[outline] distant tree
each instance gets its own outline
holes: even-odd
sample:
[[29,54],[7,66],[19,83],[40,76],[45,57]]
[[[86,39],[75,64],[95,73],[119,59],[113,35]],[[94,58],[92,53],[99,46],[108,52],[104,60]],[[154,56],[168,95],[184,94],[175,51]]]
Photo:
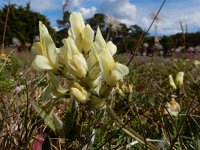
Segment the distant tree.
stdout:
[[58,28],[64,29],[65,28],[69,28],[69,24],[70,26],[69,22],[69,18],[71,13],[68,11],[64,11],[63,14],[63,18],[62,19],[58,19],[57,22]]
[[160,42],[163,47],[164,54],[165,56],[169,54],[170,53],[172,48],[174,48],[174,42],[171,36],[163,36],[160,41]]
[[138,43],[140,38],[144,31],[143,30],[141,27],[135,24],[136,25],[133,25],[129,26],[128,31],[128,38],[127,36],[128,43],[127,48],[131,50],[134,50],[136,48],[137,44]]
[[129,32],[129,36],[134,37],[140,37],[143,32],[144,32],[142,28],[139,26],[135,24],[136,25],[132,25],[128,28]]
[[59,47],[63,45],[62,40],[62,39],[67,37],[68,35],[68,30],[70,26],[69,19],[71,12],[67,11],[64,11],[63,13],[63,17],[62,19],[58,19],[57,22],[57,26],[58,24],[59,31],[57,31],[56,36],[56,45]]
[[56,32],[56,45],[57,47],[61,47],[63,45],[62,41],[63,39],[68,37],[68,28],[64,28]]
[[[19,39],[20,40],[22,44],[28,43],[32,43],[34,39],[35,36],[39,35],[39,31],[38,24],[39,26],[39,21],[41,21],[46,25],[49,30],[50,34],[53,34],[55,29],[51,28],[50,23],[47,18],[39,13],[31,11],[30,8],[30,4],[28,3],[25,7],[21,6],[18,6],[14,4],[10,5],[9,6],[10,9],[8,21],[6,34],[5,41],[4,45],[8,45],[12,44],[12,39],[15,38]],[[4,28],[4,23],[6,18],[6,14],[8,7],[8,5],[5,5],[0,12],[0,34],[0,40],[2,41],[3,32]]]
[[146,50],[147,50],[147,55],[150,56],[148,55],[153,55],[154,51],[153,46],[154,48],[155,43],[154,38],[153,36],[147,36],[144,42],[149,44],[148,45],[148,46]]
[[98,13],[93,16],[93,17],[86,20],[86,23],[90,24],[90,26],[95,30],[96,30],[98,26],[103,32],[106,31],[105,25],[105,21],[106,15],[99,13]]
[[170,36],[173,38],[175,48],[182,46],[183,46],[183,42],[182,33],[177,33],[173,35]]

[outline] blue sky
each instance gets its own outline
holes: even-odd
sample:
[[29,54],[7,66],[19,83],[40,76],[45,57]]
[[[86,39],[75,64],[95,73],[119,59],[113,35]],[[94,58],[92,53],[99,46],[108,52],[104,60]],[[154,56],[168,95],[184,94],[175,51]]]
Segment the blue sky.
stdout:
[[[147,29],[151,21],[151,14],[157,11],[159,7],[163,0],[69,0],[69,6],[66,8],[71,11],[79,11],[83,14],[84,18],[92,17],[96,13],[103,13],[107,15],[111,16],[115,18],[120,22],[126,23],[128,25],[137,24],[143,28],[143,29]],[[184,26],[188,25],[187,26],[189,32],[197,32],[200,28],[200,0],[167,0],[165,5],[160,14],[161,19],[158,23],[158,31],[159,35],[167,35],[176,33],[181,32],[180,23],[181,21]],[[24,5],[30,1],[32,10],[37,11],[44,15],[48,17],[51,23],[52,27],[57,28],[56,20],[62,18],[62,6],[63,0],[9,0],[13,3],[20,5]],[[0,0],[0,5],[2,8],[4,4],[8,3],[8,0]],[[153,28],[150,32],[153,33]]]

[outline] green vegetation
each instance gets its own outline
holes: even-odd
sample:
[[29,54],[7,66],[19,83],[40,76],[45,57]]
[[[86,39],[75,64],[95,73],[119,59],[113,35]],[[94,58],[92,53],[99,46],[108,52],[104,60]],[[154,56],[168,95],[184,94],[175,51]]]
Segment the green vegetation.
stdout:
[[[129,74],[123,78],[122,68],[115,68],[109,65],[116,63],[108,60],[102,73],[109,72],[105,75],[111,80],[102,81],[103,90],[96,94],[93,90],[93,85],[89,86],[91,81],[87,77],[94,74],[90,73],[84,72],[86,68],[82,60],[76,66],[76,61],[70,59],[71,55],[75,55],[79,56],[83,53],[77,49],[76,53],[65,56],[65,61],[58,49],[54,49],[51,38],[47,35],[42,37],[44,42],[39,45],[34,45],[37,49],[40,45],[46,53],[42,54],[38,51],[38,55],[45,57],[45,62],[39,61],[35,64],[35,68],[44,72],[35,71],[31,66],[32,59],[27,59],[28,54],[19,59],[19,54],[14,50],[6,50],[6,54],[0,56],[0,145],[1,149],[27,149],[36,150],[37,148],[45,150],[52,149],[64,149],[75,150],[80,149],[84,150],[103,149],[127,149],[134,150],[153,149],[155,150],[160,149],[183,150],[187,149],[196,150],[200,149],[200,76],[200,62],[196,61],[185,56],[178,59],[172,56],[166,58],[158,57],[149,57],[135,56],[129,66]],[[12,40],[13,36],[19,38],[22,43],[32,42],[33,37],[39,33],[38,26],[38,21],[41,20],[48,28],[56,44],[60,47],[62,37],[68,37],[67,32],[70,26],[69,21],[70,12],[66,12],[62,20],[58,20],[58,23],[62,29],[54,35],[48,21],[45,17],[35,12],[30,11],[29,4],[25,7],[17,7],[11,4],[10,9],[10,14],[5,43],[8,46]],[[104,14],[96,14],[91,18],[85,21],[96,31],[99,25],[106,42],[110,40],[118,46],[118,53],[115,57],[116,62],[127,64],[131,57],[130,53],[134,47],[138,42],[141,35],[144,31],[137,25],[133,25],[128,27],[124,24],[112,21],[116,24],[108,22]],[[199,45],[199,32],[196,33],[186,34],[186,41],[183,41],[182,33],[170,36],[163,36],[159,43],[163,46],[165,55],[171,53],[171,49],[185,44],[186,47]],[[146,37],[144,42],[149,44],[145,47],[152,50],[155,45],[153,37]],[[98,72],[99,63],[107,57],[107,54],[92,65],[95,66],[94,72]],[[6,5],[0,13],[0,17],[5,21]],[[54,50],[54,54],[59,57],[59,61],[55,61],[50,50]],[[0,26],[1,33],[3,32],[4,24],[1,19]],[[81,93],[68,93],[73,88],[77,90]],[[117,82],[116,78],[121,75],[124,80]],[[81,59],[87,59],[89,56],[85,53]],[[75,68],[77,72],[69,70],[72,65]],[[50,67],[51,71],[44,71],[45,67]],[[41,22],[40,26],[45,30],[44,26]],[[115,72],[111,76],[110,72],[114,70]],[[46,47],[45,43],[53,47]],[[64,66],[70,64],[67,69]],[[85,94],[85,89],[89,94]],[[193,36],[197,39],[192,40]],[[24,23],[20,20],[26,20]],[[169,83],[169,74],[171,78]],[[79,70],[79,67],[84,67]]]
[[[121,95],[116,93],[112,102],[113,108],[119,119],[125,123],[128,121],[127,125],[163,149],[170,149],[170,144],[168,140],[171,139],[171,143],[178,136],[174,144],[174,149],[198,149],[198,142],[200,138],[200,130],[198,122],[200,121],[200,99],[199,87],[200,67],[195,67],[192,61],[183,59],[179,60],[162,59],[162,58],[149,59],[137,58],[131,63],[129,75],[123,84],[130,83],[133,85],[132,99],[128,99],[128,94]],[[102,143],[104,148],[109,149],[125,149],[130,146],[130,149],[145,149],[145,145],[139,144],[131,145],[135,140],[126,134],[104,110],[95,108],[88,105],[80,105],[76,113],[74,122],[70,130],[68,130],[69,134],[66,141],[63,140],[61,135],[53,133],[41,118],[37,116],[37,112],[33,108],[33,102],[42,108],[46,113],[52,110],[60,119],[64,121],[65,113],[69,108],[69,99],[54,99],[50,96],[45,94],[44,91],[49,84],[49,80],[45,78],[45,74],[37,73],[36,75],[34,70],[26,69],[21,73],[17,71],[14,76],[8,75],[5,67],[0,74],[8,77],[3,81],[11,80],[13,86],[8,86],[5,92],[5,87],[1,87],[0,91],[1,101],[0,109],[1,129],[0,145],[5,149],[9,149],[26,147],[30,147],[34,138],[40,133],[46,133],[51,140],[52,146],[58,148],[60,144],[61,149],[80,149],[89,144],[89,149],[94,149],[98,148],[102,149]],[[175,94],[169,85],[168,78],[169,73],[175,76],[178,71],[185,71],[184,84],[176,100],[180,104],[181,110],[177,117],[166,115],[163,114],[166,102],[170,102],[170,97]],[[116,58],[122,62],[126,62],[129,57],[121,55]],[[15,89],[23,84],[26,88],[17,93]],[[67,81],[63,81],[63,85],[67,85]],[[15,80],[13,84],[13,77]]]

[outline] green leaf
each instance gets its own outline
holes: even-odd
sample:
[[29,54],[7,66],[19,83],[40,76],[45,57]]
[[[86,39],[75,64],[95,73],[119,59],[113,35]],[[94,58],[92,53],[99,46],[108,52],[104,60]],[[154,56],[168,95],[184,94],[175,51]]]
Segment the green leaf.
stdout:
[[52,130],[54,132],[56,132],[56,128],[53,122],[52,116],[44,111],[44,110],[32,102],[32,104],[34,108],[37,113],[44,121]]
[[65,138],[68,138],[71,130],[74,123],[77,106],[75,105],[77,105],[75,100],[71,100],[69,103],[68,109],[66,110],[65,115],[65,122],[64,126],[65,132]]
[[65,95],[68,90],[63,88],[64,87],[61,87],[60,83],[59,85],[59,80],[57,78],[52,72],[48,72],[48,74],[55,89],[56,90],[52,90],[54,91],[53,94],[54,95],[57,97],[64,95]]
[[51,113],[54,125],[56,129],[56,132],[58,135],[63,137],[64,135],[64,128],[63,123],[58,116],[57,116],[53,113]]
[[46,100],[53,99],[52,93],[51,95],[53,89],[52,85],[48,85],[44,90],[44,91],[41,96],[42,101],[43,100]]

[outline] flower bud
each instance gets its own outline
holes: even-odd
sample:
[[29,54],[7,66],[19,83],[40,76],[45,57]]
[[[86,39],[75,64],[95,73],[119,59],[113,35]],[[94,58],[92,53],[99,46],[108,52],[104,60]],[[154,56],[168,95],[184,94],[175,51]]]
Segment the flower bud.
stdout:
[[184,74],[184,72],[178,72],[176,76],[176,84],[179,89],[180,89],[183,84]]
[[126,93],[128,92],[128,88],[127,85],[123,84],[121,87],[121,90]]
[[133,92],[133,86],[130,84],[128,84],[128,92],[131,93]]
[[81,103],[86,103],[88,100],[88,96],[89,98],[87,91],[84,90],[82,86],[81,87],[78,83],[74,83],[73,86],[70,91],[70,95],[76,99],[74,100],[76,100]]
[[175,91],[177,88],[174,82],[172,75],[169,75],[169,83],[171,87],[172,87]]
[[194,63],[194,65],[197,66],[195,67],[200,66],[200,61],[199,60],[195,60]]
[[124,94],[122,90],[122,88],[121,90],[118,82],[117,81],[115,88],[114,88],[116,93],[122,96],[124,96]]

